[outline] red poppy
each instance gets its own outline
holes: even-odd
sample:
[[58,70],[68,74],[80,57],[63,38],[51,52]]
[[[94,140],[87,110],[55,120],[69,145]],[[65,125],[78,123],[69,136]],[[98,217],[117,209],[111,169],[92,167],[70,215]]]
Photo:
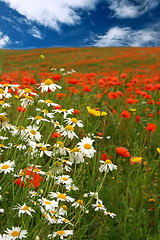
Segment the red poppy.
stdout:
[[25,112],[26,110],[27,109],[22,106],[19,107],[17,107],[17,110],[20,112]]
[[130,117],[130,113],[128,111],[124,110],[121,114],[121,118],[122,117],[129,119]]
[[81,112],[78,110],[74,109],[73,115],[74,114],[79,114]]
[[17,184],[19,186],[24,187],[25,185],[26,182],[28,184],[28,188],[30,188],[31,184],[32,184],[34,188],[38,188],[36,187],[40,186],[40,182],[43,181],[43,177],[40,176],[40,173],[37,173],[40,171],[39,168],[35,167],[34,171],[33,173],[33,168],[32,166],[28,168],[26,172],[26,168],[22,170],[22,174],[23,172],[25,176],[26,174],[26,180],[24,183],[23,178],[24,177],[17,178],[19,179],[14,180],[15,184]]
[[154,132],[156,129],[156,125],[152,123],[148,124],[148,126],[146,128],[147,131],[150,131],[154,133]]
[[136,123],[140,123],[140,116],[136,115]]
[[52,135],[53,140],[54,139],[60,137],[61,137],[61,133],[57,132],[54,132]]
[[125,157],[130,157],[130,153],[127,151],[129,150],[123,147],[119,147],[117,148],[116,149],[117,152],[120,156]]

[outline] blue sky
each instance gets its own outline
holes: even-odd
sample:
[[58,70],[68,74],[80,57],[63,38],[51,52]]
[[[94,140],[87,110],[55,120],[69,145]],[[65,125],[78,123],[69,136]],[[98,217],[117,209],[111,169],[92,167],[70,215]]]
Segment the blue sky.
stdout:
[[99,47],[112,46],[140,46],[149,47],[160,46],[160,0],[0,0],[0,48],[18,49],[27,48],[60,47],[72,47],[95,46]]

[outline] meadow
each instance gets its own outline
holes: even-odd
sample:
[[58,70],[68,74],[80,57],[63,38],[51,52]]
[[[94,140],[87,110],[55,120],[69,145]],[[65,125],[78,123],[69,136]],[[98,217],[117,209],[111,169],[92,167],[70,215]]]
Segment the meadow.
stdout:
[[0,141],[1,158],[0,163],[0,239],[20,239],[35,240],[58,239],[84,240],[91,239],[100,240],[104,239],[113,240],[119,239],[126,240],[160,240],[160,133],[160,48],[49,48],[47,49],[17,50],[0,50],[0,73],[1,77],[0,90],[0,122],[1,126]]

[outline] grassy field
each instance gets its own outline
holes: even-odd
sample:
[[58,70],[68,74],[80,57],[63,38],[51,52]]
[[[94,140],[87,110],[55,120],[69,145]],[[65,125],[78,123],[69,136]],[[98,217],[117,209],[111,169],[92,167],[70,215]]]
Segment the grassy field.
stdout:
[[143,240],[160,240],[160,190],[160,92],[160,48],[49,48],[47,49],[19,50],[0,50],[1,59],[0,112],[1,133],[0,138],[1,159],[0,164],[0,217],[1,221],[0,230],[0,239],[23,239],[32,240],[61,239],[83,240],[92,239],[100,240],[104,239]]

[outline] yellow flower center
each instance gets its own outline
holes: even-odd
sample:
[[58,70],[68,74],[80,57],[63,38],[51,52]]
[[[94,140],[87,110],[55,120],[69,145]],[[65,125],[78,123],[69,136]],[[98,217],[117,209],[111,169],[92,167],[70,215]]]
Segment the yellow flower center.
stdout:
[[57,213],[53,210],[51,210],[51,213],[53,214]]
[[20,130],[26,131],[25,130],[25,128],[23,126],[19,126],[15,129]]
[[32,129],[30,132],[32,135],[36,135],[36,131]]
[[53,216],[52,219],[56,220],[56,218],[57,217]]
[[59,141],[56,143],[60,146],[58,147],[63,147],[65,145],[60,141]]
[[64,181],[68,181],[68,178],[64,177],[61,179]]
[[67,130],[74,131],[74,128],[70,125],[68,125],[64,128]]
[[36,172],[40,172],[39,168],[36,168],[32,171]]
[[61,194],[58,194],[57,198],[64,199],[66,199],[66,195],[59,193]]
[[88,143],[84,144],[84,146],[85,149],[90,149],[91,147],[92,146]]
[[41,147],[40,150],[43,151],[47,151],[47,148],[45,147]]
[[64,222],[69,223],[69,220],[65,219],[64,218]]
[[67,206],[66,205],[62,205],[62,207],[66,212],[67,210]]
[[3,169],[8,169],[9,167],[9,165],[4,165],[0,168]]
[[7,87],[8,86],[10,85],[7,83],[6,84],[2,84]]
[[98,207],[101,207],[102,209],[102,204],[98,203]]
[[29,211],[29,207],[27,205],[22,208],[20,209],[23,210]]
[[36,116],[35,119],[37,120],[39,120],[44,119],[40,116]]
[[57,231],[57,234],[62,235],[66,234],[65,233],[64,231]]
[[49,85],[53,84],[53,81],[51,79],[47,79],[44,83],[44,85]]
[[77,202],[78,204],[83,206],[84,202],[83,204],[83,200],[78,200]]
[[68,111],[66,109],[62,109],[59,111],[66,112]]
[[19,236],[19,232],[17,231],[13,231],[11,234],[12,237],[18,237]]
[[22,171],[17,175],[22,176],[26,175],[24,174],[26,173]]
[[48,110],[44,109],[41,111],[45,113],[48,114]]
[[4,146],[4,144],[0,144],[0,147],[3,148]]
[[25,92],[30,93],[31,91],[31,89],[27,88],[24,89]]
[[48,215],[44,213],[43,216],[47,218],[48,218]]
[[111,164],[112,162],[112,161],[108,159],[103,163],[107,164]]
[[79,149],[76,147],[71,150],[72,153],[77,152],[79,152]]
[[76,118],[72,118],[71,120],[73,123],[77,123],[78,120]]
[[58,122],[54,122],[54,124],[58,126],[59,125],[60,125]]
[[52,101],[47,99],[45,102],[50,103],[54,103]]
[[0,115],[0,121],[2,122],[6,122],[7,120],[7,119],[5,115]]
[[4,105],[4,101],[0,101],[1,106],[3,103]]
[[24,98],[29,100],[34,101],[34,99],[30,96],[24,96],[26,97]]
[[0,94],[4,94],[4,90],[2,89],[0,89]]
[[47,205],[51,205],[51,202],[49,201],[45,201],[43,202]]

